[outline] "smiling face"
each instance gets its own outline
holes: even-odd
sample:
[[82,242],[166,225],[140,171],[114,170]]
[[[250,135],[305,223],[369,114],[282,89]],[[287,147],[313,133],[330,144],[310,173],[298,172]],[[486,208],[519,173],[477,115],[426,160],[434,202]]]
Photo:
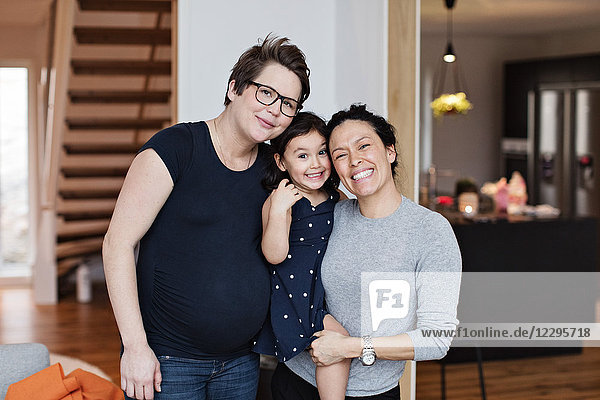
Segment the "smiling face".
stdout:
[[359,201],[376,196],[383,196],[382,198],[396,190],[392,175],[391,164],[396,159],[396,153],[393,144],[386,147],[372,126],[368,122],[357,120],[348,120],[335,127],[331,134],[329,142],[333,164],[344,186],[357,197]]
[[[282,114],[280,110],[281,98],[268,107],[262,104],[255,98],[257,87],[250,84],[238,95],[234,91],[235,81],[231,81],[229,85],[228,96],[231,101],[227,107],[233,118],[236,130],[242,134],[241,138],[253,143],[260,143],[278,136],[292,122],[292,118]],[[299,99],[301,92],[301,84],[299,78],[291,71],[279,64],[274,63],[266,65],[261,72],[253,81],[273,88],[282,96]]]
[[281,171],[287,171],[293,184],[304,194],[310,194],[321,189],[329,177],[331,172],[331,165],[326,146],[326,140],[317,130],[312,130],[308,133],[303,135],[297,136],[290,140],[282,157],[275,153],[275,159]]

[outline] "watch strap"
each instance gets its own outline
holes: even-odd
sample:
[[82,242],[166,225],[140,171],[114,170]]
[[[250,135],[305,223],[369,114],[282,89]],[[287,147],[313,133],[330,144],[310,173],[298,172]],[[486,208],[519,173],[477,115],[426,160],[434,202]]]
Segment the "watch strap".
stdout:
[[364,335],[363,337],[362,335],[363,343],[363,351],[366,350],[374,350],[372,339],[373,338],[369,335]]

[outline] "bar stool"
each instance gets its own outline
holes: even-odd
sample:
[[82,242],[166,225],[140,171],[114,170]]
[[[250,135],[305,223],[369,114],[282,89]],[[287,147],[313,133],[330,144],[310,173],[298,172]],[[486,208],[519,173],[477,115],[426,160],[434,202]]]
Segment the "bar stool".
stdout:
[[[486,400],[486,394],[484,377],[483,373],[482,354],[481,348],[477,346],[478,347],[474,347],[476,355],[479,375],[480,388],[481,392],[481,399]],[[446,393],[445,370],[446,363],[445,359],[440,359],[441,373],[441,400],[446,400]]]

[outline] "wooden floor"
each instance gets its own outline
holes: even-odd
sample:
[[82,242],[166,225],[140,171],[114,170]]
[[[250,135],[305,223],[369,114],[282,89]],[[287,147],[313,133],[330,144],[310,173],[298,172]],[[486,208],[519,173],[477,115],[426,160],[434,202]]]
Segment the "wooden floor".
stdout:
[[[97,366],[107,373],[115,383],[119,384],[119,337],[106,292],[102,286],[95,288],[93,302],[89,304],[80,304],[76,302],[74,294],[63,298],[57,306],[37,306],[33,304],[31,289],[0,289],[0,343],[41,342],[52,352],[79,358]],[[600,348],[585,348],[582,354],[564,356],[484,362],[484,372],[489,400],[502,399],[521,400],[540,399],[600,399]],[[473,363],[447,365],[447,399],[480,399],[477,369]],[[417,368],[417,400],[440,399],[440,368],[437,362],[419,362]]]
[[11,343],[38,342],[47,346],[50,352],[79,358],[98,367],[108,374],[115,383],[119,384],[119,360],[120,342],[116,325],[106,291],[101,287],[95,287],[93,301],[88,304],[77,303],[73,294],[63,299],[55,306],[35,306],[31,289],[0,289],[0,343],[4,344]]

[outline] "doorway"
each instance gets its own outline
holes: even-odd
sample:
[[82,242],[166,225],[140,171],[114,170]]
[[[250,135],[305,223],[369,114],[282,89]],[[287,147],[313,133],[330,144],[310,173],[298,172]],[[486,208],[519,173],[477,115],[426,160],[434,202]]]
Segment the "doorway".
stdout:
[[29,129],[28,122],[29,108],[28,69],[23,67],[0,67],[0,279],[30,277],[31,273],[29,221],[28,154],[28,143]]

